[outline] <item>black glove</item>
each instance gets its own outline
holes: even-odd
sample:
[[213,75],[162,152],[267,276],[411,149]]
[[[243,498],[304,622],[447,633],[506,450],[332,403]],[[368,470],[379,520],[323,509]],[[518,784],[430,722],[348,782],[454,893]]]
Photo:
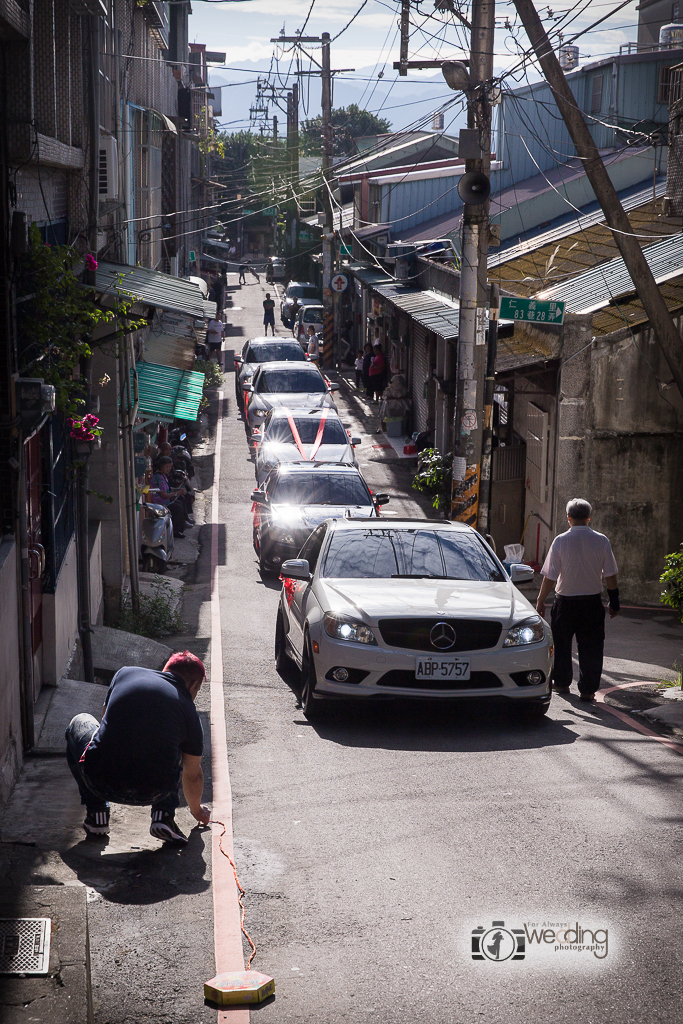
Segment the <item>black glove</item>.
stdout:
[[608,589],[607,594],[608,592],[609,605],[612,610],[616,612],[620,612],[619,589],[617,588],[613,589]]

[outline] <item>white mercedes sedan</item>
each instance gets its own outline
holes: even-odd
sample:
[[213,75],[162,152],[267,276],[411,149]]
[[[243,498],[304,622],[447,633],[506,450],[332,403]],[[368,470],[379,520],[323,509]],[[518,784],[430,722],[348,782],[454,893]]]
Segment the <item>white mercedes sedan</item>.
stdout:
[[276,621],[275,656],[278,670],[283,671],[290,660],[301,671],[301,702],[306,715],[313,718],[325,699],[356,698],[498,699],[538,717],[544,715],[549,707],[553,641],[550,629],[514,584],[534,578],[531,567],[513,564],[509,575],[481,536],[464,524],[424,520],[395,520],[386,524],[374,519],[339,518],[322,521],[303,545],[298,558],[282,562],[283,587]]

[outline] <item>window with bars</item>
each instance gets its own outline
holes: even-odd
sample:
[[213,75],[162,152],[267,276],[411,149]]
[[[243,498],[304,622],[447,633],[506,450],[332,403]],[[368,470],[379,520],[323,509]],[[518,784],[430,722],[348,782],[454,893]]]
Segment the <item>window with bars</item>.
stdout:
[[549,417],[547,413],[530,401],[527,406],[526,455],[526,466],[527,484],[533,495],[545,503],[547,495],[548,430]]
[[592,78],[591,87],[590,114],[599,113],[602,108],[603,82],[604,75],[596,75]]
[[673,67],[660,67],[658,79],[657,102],[663,104],[669,104],[670,100],[672,72]]

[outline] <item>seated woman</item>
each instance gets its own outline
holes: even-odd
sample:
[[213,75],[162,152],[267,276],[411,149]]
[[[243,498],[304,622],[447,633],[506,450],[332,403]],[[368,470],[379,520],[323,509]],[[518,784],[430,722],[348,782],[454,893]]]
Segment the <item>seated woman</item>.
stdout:
[[173,469],[173,463],[171,458],[164,456],[158,461],[156,470],[152,477],[150,484],[150,499],[154,502],[165,505],[170,512],[173,525],[174,537],[184,538],[184,531],[188,523],[188,513],[185,487],[180,487],[172,490],[168,478]]

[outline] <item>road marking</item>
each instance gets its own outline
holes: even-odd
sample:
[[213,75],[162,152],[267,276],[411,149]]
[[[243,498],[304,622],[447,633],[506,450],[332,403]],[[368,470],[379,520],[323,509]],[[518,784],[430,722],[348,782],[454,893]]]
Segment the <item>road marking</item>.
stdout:
[[608,712],[621,720],[645,736],[667,746],[679,755],[683,755],[683,745],[660,735],[637,721],[627,714],[605,703],[604,697],[608,694],[617,690],[642,685],[652,685],[653,681],[638,681],[614,685],[596,692],[596,699]]
[[[218,391],[219,411],[216,433],[211,511],[211,628],[210,651],[210,706],[213,802],[212,817],[225,824],[224,848],[234,860],[233,842],[232,799],[227,747],[223,681],[223,664],[218,567],[219,495],[223,418],[223,391]],[[216,973],[245,970],[238,899],[233,871],[229,861],[220,851],[221,826],[213,825],[212,830],[212,872],[215,966]],[[218,1011],[217,1021],[235,1024],[249,1024],[249,1008],[240,1008]]]

